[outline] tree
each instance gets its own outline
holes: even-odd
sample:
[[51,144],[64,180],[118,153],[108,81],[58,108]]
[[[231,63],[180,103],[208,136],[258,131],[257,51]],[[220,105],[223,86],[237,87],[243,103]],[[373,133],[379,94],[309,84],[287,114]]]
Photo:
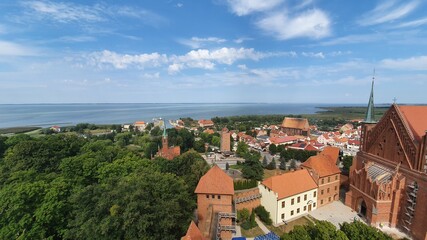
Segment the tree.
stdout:
[[353,157],[351,156],[344,156],[343,159],[343,172],[348,173],[349,173],[350,169],[351,166],[353,161]]
[[249,149],[248,149],[249,147],[245,142],[241,141],[238,142],[236,153],[238,155],[236,156],[243,157],[248,153],[249,153]]
[[277,152],[277,146],[274,144],[270,144],[269,146],[269,150],[272,155],[276,154]]
[[244,163],[243,162],[242,175],[244,178],[251,179],[261,181],[263,178],[264,171],[261,163],[257,158],[257,156],[255,156],[250,153],[246,155],[246,159]]
[[266,168],[268,164],[267,158],[265,155],[263,158],[262,165],[265,169]]
[[392,240],[393,238],[377,229],[371,226],[369,226],[359,221],[355,221],[351,223],[344,222],[340,227],[340,230],[351,240],[360,240],[364,239],[381,240]]
[[292,159],[290,163],[290,167],[288,168],[293,169],[295,170],[297,166],[296,165],[296,160],[294,159]]
[[229,170],[229,164],[230,163],[226,162],[226,170]]
[[284,170],[286,170],[286,160],[284,158],[280,158],[279,160],[280,162],[279,169]]
[[204,153],[205,151],[205,143],[203,139],[201,139],[197,140],[194,144],[194,150],[195,150],[200,153]]
[[219,136],[213,136],[212,139],[212,145],[215,145],[213,146],[219,147],[220,145],[221,140]]
[[0,159],[1,159],[3,155],[7,148],[6,142],[7,138],[8,137],[0,136]]
[[276,169],[276,162],[274,158],[273,158],[271,162],[268,164],[266,168],[270,170],[272,170]]

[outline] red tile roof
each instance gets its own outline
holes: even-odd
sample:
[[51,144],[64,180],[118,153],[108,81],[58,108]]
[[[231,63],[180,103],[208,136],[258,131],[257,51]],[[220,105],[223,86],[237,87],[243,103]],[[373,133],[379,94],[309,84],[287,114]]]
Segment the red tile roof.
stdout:
[[211,194],[234,195],[234,188],[233,179],[229,176],[221,169],[215,164],[204,176],[202,176],[194,192],[200,194],[206,193]]
[[311,157],[306,161],[302,164],[303,167],[312,169],[318,173],[319,177],[323,177],[332,175],[340,173],[340,169],[336,166],[336,163],[332,159],[327,156],[319,154],[320,155],[313,156]]
[[417,141],[420,141],[422,137],[426,134],[427,128],[427,106],[398,106],[398,108],[404,117],[409,126],[409,127]]
[[181,240],[205,240],[205,239],[202,234],[200,230],[194,222],[195,221],[191,221],[191,222],[186,234]]
[[340,150],[340,149],[336,147],[328,146],[326,146],[320,154],[323,155],[328,156],[335,164],[338,159]]
[[282,127],[287,128],[291,128],[307,130],[309,129],[309,124],[307,119],[299,118],[291,118],[285,117],[285,118],[282,123]]
[[271,143],[275,144],[279,144],[284,143],[297,141],[298,138],[294,136],[285,136],[283,137],[270,137],[270,139],[269,139]]
[[262,184],[270,189],[276,193],[278,193],[278,199],[282,199],[317,188],[317,186],[315,182],[309,173],[307,169],[301,169],[296,171],[290,172],[268,178],[263,181]]
[[304,150],[309,151],[317,151],[319,150],[310,144],[308,144],[304,149]]

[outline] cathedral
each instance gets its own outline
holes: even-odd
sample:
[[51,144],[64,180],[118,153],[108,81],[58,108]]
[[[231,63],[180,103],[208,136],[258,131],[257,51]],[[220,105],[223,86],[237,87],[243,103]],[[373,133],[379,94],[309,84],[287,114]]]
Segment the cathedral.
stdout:
[[413,106],[393,104],[379,121],[375,121],[373,87],[375,82],[372,82],[371,94],[365,119],[362,126],[360,149],[353,161],[350,171],[350,185],[349,190],[346,194],[345,204],[358,212],[370,225],[396,227],[418,240],[427,240],[427,141],[426,137],[427,127],[427,106]]

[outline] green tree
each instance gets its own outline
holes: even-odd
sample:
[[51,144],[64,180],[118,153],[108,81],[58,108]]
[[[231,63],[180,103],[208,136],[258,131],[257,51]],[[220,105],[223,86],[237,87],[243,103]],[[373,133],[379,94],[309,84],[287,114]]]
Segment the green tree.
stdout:
[[242,172],[242,176],[245,178],[260,181],[264,178],[263,177],[264,171],[261,163],[255,154],[248,153],[245,157],[246,157],[245,161],[243,164]]
[[200,153],[204,153],[205,151],[205,143],[203,139],[200,139],[196,141],[195,140],[194,149],[195,150]]
[[236,156],[243,157],[247,154],[249,153],[249,149],[248,149],[249,147],[245,142],[241,141],[238,142],[236,153],[238,155]]
[[349,173],[350,169],[351,166],[353,161],[353,157],[351,156],[344,156],[343,159],[343,172],[348,173]]
[[286,170],[286,160],[284,158],[280,158],[279,160],[280,162],[279,169],[284,170]]
[[272,170],[276,169],[276,162],[274,158],[273,158],[271,162],[268,164],[266,168],[270,170]]
[[276,154],[277,152],[277,146],[274,144],[270,144],[269,146],[269,150],[272,155]]
[[265,155],[263,158],[262,165],[265,169],[266,168],[268,164],[267,158]]
[[217,146],[215,147],[220,147],[220,142],[221,140],[219,136],[213,136],[212,139],[212,145]]
[[293,158],[290,163],[290,164],[289,168],[292,169],[294,169],[295,170],[297,166],[296,167],[296,162]]

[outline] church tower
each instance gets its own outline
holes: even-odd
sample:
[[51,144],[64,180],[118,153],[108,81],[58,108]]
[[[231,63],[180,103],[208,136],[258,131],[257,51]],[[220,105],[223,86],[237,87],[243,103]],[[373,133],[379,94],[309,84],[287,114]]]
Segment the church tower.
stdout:
[[164,119],[163,133],[162,138],[162,148],[166,148],[167,150],[168,146],[168,136],[166,130],[166,124]]
[[374,71],[372,79],[371,90],[367,109],[366,113],[365,118],[363,121],[361,139],[360,148],[364,150],[366,150],[365,141],[366,143],[366,133],[372,129],[376,124],[375,118],[374,93],[374,88],[375,72],[375,68]]

